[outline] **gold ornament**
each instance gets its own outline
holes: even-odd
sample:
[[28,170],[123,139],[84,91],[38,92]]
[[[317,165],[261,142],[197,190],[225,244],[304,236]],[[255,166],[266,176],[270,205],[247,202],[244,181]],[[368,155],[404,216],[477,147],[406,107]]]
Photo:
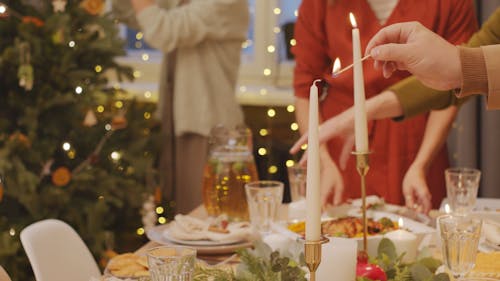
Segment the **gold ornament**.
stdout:
[[52,174],[52,183],[57,186],[61,187],[66,185],[70,182],[71,178],[71,174],[70,170],[66,167],[58,167]]
[[81,7],[90,14],[93,15],[98,15],[102,13],[104,9],[104,1],[102,0],[85,0],[81,2],[80,7]]
[[86,114],[84,118],[83,125],[83,126],[90,127],[91,127],[97,124],[97,119],[95,114],[93,110],[89,109]]

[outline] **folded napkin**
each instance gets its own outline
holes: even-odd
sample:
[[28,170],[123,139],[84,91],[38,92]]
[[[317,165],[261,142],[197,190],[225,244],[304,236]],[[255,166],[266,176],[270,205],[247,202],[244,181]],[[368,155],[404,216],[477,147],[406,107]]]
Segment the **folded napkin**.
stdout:
[[484,236],[487,241],[495,245],[500,247],[500,224],[496,222],[489,220],[485,220],[482,227],[483,229]]
[[235,241],[251,240],[255,234],[248,222],[236,222],[227,224],[227,226],[223,228],[218,223],[218,218],[212,218],[204,220],[185,215],[180,214],[175,216],[175,220],[170,224],[166,234],[169,236],[178,240],[207,240],[220,242],[231,241]]

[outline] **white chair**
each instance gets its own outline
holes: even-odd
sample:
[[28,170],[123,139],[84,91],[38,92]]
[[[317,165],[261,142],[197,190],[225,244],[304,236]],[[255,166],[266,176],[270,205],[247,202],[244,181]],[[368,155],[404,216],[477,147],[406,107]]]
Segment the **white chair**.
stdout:
[[7,273],[1,265],[0,267],[0,281],[11,281],[11,279]]
[[101,274],[95,260],[77,232],[70,226],[62,221],[54,219],[47,219],[32,224],[21,231],[20,236],[21,242],[31,264],[35,277],[37,281],[87,281],[94,277],[99,278]]

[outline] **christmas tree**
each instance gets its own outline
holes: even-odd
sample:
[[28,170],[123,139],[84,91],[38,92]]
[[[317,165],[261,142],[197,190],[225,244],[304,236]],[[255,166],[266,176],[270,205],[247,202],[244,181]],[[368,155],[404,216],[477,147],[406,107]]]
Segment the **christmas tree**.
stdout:
[[109,85],[108,77],[112,76],[119,80],[132,78],[132,69],[118,64],[114,59],[124,55],[124,41],[119,38],[117,24],[110,15],[103,12],[104,0],[14,0],[0,2],[0,241],[0,262],[16,280],[28,280],[33,278],[19,239],[20,230],[33,222],[48,218],[56,218],[67,222],[79,233],[99,261],[111,250],[118,251],[130,250],[144,242],[141,215],[142,204],[155,193],[156,177],[154,169],[158,147],[158,126],[151,116],[155,105],[129,99],[125,93]]

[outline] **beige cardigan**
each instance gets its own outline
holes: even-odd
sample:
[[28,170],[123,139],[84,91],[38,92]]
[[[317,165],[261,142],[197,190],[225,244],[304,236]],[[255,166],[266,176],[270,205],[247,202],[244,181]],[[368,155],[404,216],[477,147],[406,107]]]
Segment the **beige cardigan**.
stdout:
[[[178,0],[159,0],[158,5],[148,7],[139,13],[135,19],[129,0],[113,0],[113,8],[121,20],[133,25],[137,23],[144,34],[145,41],[153,47],[166,53],[176,51],[176,64],[174,72],[174,120],[175,134],[179,136],[185,133],[195,133],[207,136],[214,125],[221,124],[231,127],[243,123],[243,115],[235,96],[235,90],[240,62],[241,43],[245,40],[249,22],[248,5],[246,0],[191,0],[188,4],[178,7]],[[159,107],[162,107],[161,99],[167,88],[166,82],[168,63],[164,57],[162,71],[160,78],[160,98]]]
[[487,93],[487,109],[500,109],[500,45],[490,45],[477,48],[468,48],[460,47],[460,52],[462,67],[463,82],[459,96],[460,97],[464,97],[472,94]]

